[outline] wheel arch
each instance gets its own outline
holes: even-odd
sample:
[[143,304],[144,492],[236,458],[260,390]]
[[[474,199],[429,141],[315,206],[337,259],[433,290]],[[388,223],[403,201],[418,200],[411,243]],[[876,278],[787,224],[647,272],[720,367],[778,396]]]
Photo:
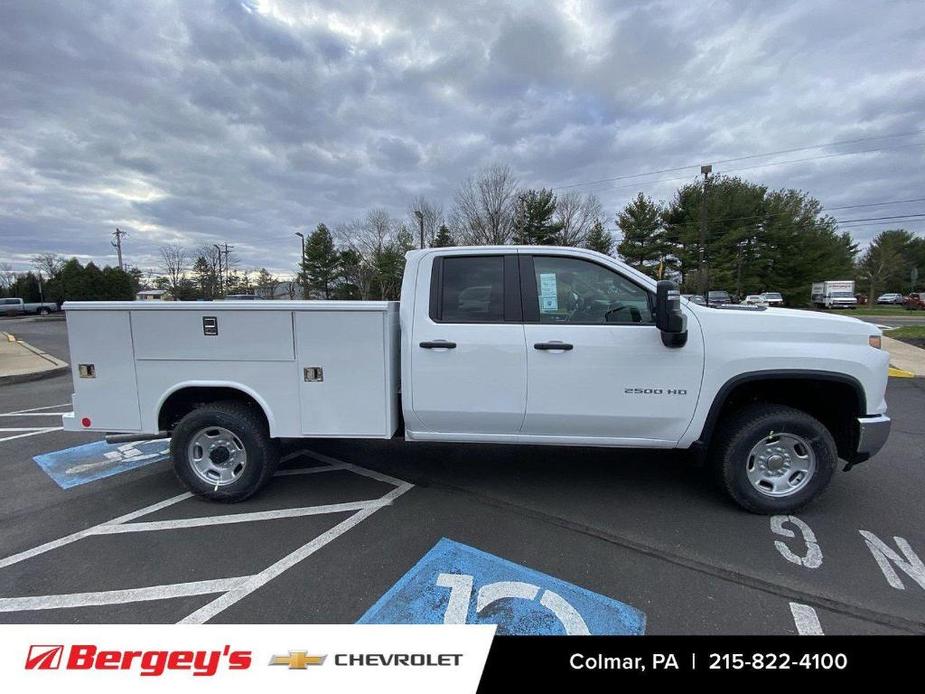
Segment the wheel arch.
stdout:
[[731,378],[717,391],[698,439],[694,445],[704,450],[709,446],[721,417],[732,408],[751,402],[760,401],[790,406],[804,411],[820,420],[829,430],[836,442],[839,456],[847,460],[854,454],[858,434],[856,420],[867,412],[866,394],[861,383],[849,374],[823,371],[794,369],[790,370],[767,370],[742,373]]
[[187,381],[175,385],[163,393],[156,406],[154,414],[159,431],[170,431],[181,418],[200,405],[212,402],[227,400],[241,401],[254,407],[262,416],[266,422],[271,438],[276,430],[276,423],[272,411],[264,398],[251,388],[236,382],[220,381]]

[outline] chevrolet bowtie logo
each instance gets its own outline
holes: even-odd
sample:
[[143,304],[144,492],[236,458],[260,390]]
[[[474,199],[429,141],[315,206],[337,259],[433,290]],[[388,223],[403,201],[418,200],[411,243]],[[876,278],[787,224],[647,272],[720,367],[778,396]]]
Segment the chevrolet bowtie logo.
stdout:
[[288,655],[272,655],[269,665],[287,665],[289,669],[305,669],[311,665],[322,665],[327,656],[309,656],[306,651],[289,651]]

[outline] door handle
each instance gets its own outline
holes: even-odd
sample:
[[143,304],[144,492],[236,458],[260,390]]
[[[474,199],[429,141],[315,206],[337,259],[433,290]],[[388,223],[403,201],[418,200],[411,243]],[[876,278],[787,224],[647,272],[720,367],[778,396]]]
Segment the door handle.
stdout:
[[556,350],[569,351],[573,349],[573,345],[568,343],[560,342],[543,342],[539,343],[535,343],[534,348],[538,350]]
[[444,340],[438,340],[436,341],[426,341],[419,343],[419,347],[427,349],[455,349],[457,345],[453,342]]

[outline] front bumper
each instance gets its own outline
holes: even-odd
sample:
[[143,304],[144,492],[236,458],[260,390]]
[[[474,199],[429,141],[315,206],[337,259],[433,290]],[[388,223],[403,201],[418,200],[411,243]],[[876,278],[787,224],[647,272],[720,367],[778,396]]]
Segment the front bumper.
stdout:
[[891,419],[885,415],[876,415],[874,416],[858,418],[858,440],[856,454],[851,461],[851,465],[867,460],[878,452],[885,444],[889,436],[891,425]]

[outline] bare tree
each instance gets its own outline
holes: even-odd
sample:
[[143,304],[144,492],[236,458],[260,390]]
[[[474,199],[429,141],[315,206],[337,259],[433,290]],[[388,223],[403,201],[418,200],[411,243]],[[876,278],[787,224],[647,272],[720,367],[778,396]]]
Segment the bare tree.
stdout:
[[15,283],[17,274],[14,270],[11,264],[5,262],[0,264],[0,289],[9,290],[13,285]]
[[453,213],[453,224],[456,228],[457,236],[467,243],[473,245],[507,244],[513,236],[517,182],[508,165],[494,164],[482,170],[475,177],[471,177],[462,184],[455,194],[455,207]]
[[49,279],[55,276],[60,270],[64,264],[63,258],[56,254],[50,253],[46,253],[33,256],[32,261],[32,265],[40,274]]
[[[445,222],[443,207],[437,203],[433,203],[424,196],[420,195],[413,199],[409,207],[409,228],[414,230],[413,237],[419,240],[420,228],[423,220],[424,240],[425,246],[432,246],[434,240],[440,227]],[[416,215],[421,212],[421,219]]]
[[555,219],[561,226],[557,241],[562,246],[582,246],[595,223],[603,218],[603,210],[600,200],[592,193],[584,195],[577,191],[571,191],[558,196]]
[[160,251],[162,258],[162,268],[167,279],[175,298],[179,293],[179,288],[181,280],[185,277],[187,261],[186,250],[182,247],[178,243],[160,247]]

